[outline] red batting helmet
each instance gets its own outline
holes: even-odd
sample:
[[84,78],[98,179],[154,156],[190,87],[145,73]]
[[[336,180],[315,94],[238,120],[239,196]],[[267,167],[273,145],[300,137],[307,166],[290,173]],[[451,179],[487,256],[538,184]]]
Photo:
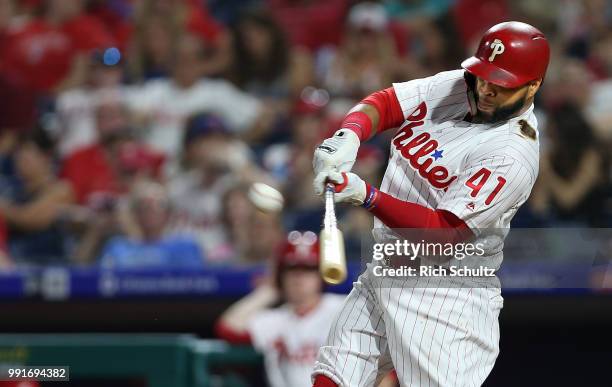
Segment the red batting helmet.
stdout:
[[291,231],[288,235],[286,240],[281,247],[278,256],[278,267],[279,271],[287,268],[298,267],[305,267],[318,268],[319,262],[319,247],[317,235],[309,230],[303,233],[297,231]]
[[526,23],[511,21],[497,24],[486,31],[480,42],[475,56],[468,58],[460,65],[470,73],[491,83],[508,88],[513,88],[521,86],[533,80],[543,78],[549,62],[550,50],[547,40],[541,31]]
[[287,239],[283,243],[278,251],[276,272],[275,279],[276,283],[279,288],[282,284],[281,278],[282,273],[291,268],[305,268],[318,269],[319,265],[319,245],[317,235],[311,231],[307,231],[303,233],[298,231],[292,231],[287,235]]

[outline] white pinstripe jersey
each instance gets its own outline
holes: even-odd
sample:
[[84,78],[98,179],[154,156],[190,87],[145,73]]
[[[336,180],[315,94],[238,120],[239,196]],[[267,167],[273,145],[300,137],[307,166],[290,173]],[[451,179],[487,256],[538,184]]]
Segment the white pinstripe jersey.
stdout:
[[265,368],[271,387],[282,387],[286,386],[299,387],[311,387],[310,377],[318,349],[324,343],[335,315],[340,309],[345,297],[341,295],[331,294],[323,294],[320,302],[315,309],[304,316],[298,316],[288,304],[280,307],[258,313],[249,324],[249,331],[255,348],[264,354]]
[[[475,124],[463,120],[469,111],[468,90],[464,77],[464,69],[438,73],[431,77],[392,84],[406,120],[391,141],[390,159],[380,189],[398,199],[419,204],[432,209],[443,209],[453,213],[464,221],[474,232],[486,228],[507,229],[516,211],[528,198],[538,173],[539,153],[539,143],[536,118],[533,112],[533,104],[521,115],[504,122],[492,124]],[[497,269],[502,262],[499,242],[490,247],[490,256],[498,256],[493,266]],[[375,218],[374,236],[387,234],[388,230],[382,222]],[[534,137],[528,136],[530,130]]]

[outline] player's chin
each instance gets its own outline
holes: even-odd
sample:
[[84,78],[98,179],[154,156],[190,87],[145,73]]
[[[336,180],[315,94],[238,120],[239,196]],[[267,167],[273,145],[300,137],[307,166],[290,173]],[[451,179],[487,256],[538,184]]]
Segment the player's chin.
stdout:
[[478,109],[477,112],[477,117],[478,117],[484,122],[489,122],[493,119],[495,112],[495,110],[488,110]]

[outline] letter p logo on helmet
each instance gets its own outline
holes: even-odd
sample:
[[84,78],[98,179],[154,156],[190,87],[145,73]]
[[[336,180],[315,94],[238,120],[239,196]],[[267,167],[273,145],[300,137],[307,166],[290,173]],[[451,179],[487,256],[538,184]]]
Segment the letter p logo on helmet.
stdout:
[[510,21],[497,24],[486,31],[481,40],[475,55],[463,61],[461,66],[473,75],[500,86],[508,88],[515,88],[524,85],[533,80],[544,78],[550,57],[550,50],[547,39],[542,32],[528,24],[514,21]]
[[491,54],[488,59],[490,63],[494,60],[497,55],[501,54],[505,51],[505,47],[501,40],[499,39],[495,39],[490,45],[490,46],[492,50]]

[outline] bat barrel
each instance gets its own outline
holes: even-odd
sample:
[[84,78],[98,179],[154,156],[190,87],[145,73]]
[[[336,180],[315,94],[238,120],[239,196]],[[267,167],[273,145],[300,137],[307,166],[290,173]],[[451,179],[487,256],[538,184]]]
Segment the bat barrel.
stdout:
[[325,282],[334,285],[343,282],[347,276],[345,253],[342,232],[337,228],[328,229],[324,228],[321,232],[320,237],[320,247],[321,259],[320,272]]
[[346,278],[347,274],[345,254],[344,241],[342,233],[337,227],[337,223],[335,214],[334,195],[334,185],[328,184],[325,191],[325,215],[323,223],[323,227],[320,233],[320,249],[321,261],[320,270],[322,277],[326,283],[334,285],[343,282]]

